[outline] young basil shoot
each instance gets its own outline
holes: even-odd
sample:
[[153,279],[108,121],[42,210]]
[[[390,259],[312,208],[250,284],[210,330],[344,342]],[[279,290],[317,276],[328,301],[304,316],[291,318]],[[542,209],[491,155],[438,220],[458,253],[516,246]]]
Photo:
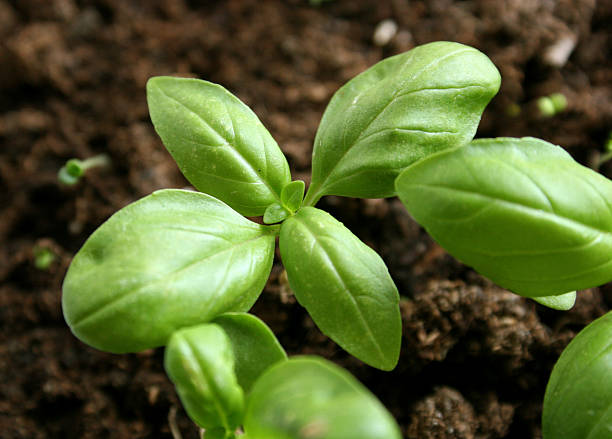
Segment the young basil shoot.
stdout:
[[57,258],[56,254],[49,248],[40,246],[42,247],[35,247],[33,252],[34,260],[34,266],[38,269],[42,271],[48,270],[53,263]]
[[567,99],[562,93],[554,93],[548,96],[544,96],[537,99],[536,104],[540,113],[541,117],[552,117],[566,110],[568,104]]
[[[449,252],[503,286],[553,308],[568,309],[575,301],[575,291],[612,280],[612,182],[576,163],[560,148],[537,139],[487,139],[472,141],[483,110],[500,86],[499,72],[483,53],[458,43],[435,42],[382,61],[345,84],[332,98],[315,137],[311,182],[306,195],[303,181],[292,181],[288,162],[272,136],[248,107],[220,85],[196,79],[153,77],[147,84],[147,97],[153,126],[184,175],[199,192],[171,189],[158,191],[121,209],[95,231],[75,256],[64,279],[62,303],[65,319],[76,337],[101,350],[122,354],[166,345],[165,366],[190,417],[206,431],[206,439],[234,439],[241,425],[250,439],[281,439],[400,438],[399,429],[381,405],[347,373],[324,361],[308,358],[288,360],[271,331],[255,317],[244,314],[260,296],[271,271],[277,237],[290,288],[321,330],[345,350],[373,367],[391,371],[397,364],[401,342],[401,322],[398,291],[382,259],[343,224],[314,206],[323,195],[366,197],[399,196],[410,212]],[[70,161],[62,172],[74,182],[93,162]],[[245,218],[263,215],[263,225]]]
[[92,168],[110,166],[110,158],[105,154],[101,154],[84,160],[74,158],[68,160],[64,166],[62,166],[58,172],[58,179],[62,184],[69,185],[73,185],[77,184],[86,171]]

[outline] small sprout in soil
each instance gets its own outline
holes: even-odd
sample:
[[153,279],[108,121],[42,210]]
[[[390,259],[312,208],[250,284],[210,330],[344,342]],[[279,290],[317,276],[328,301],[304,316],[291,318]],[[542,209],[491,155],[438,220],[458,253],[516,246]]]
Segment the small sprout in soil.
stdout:
[[612,159],[612,132],[610,132],[604,146],[604,154],[597,154],[594,165],[594,169],[599,169],[603,164]]
[[540,97],[536,102],[539,112],[542,117],[552,117],[564,111],[567,107],[567,98],[561,93],[554,93],[548,96]]
[[52,263],[56,260],[56,256],[54,252],[50,249],[46,247],[38,247],[34,249],[34,266],[38,269],[44,271],[48,270]]
[[516,103],[510,103],[506,108],[506,114],[510,117],[514,118],[519,116],[520,115],[522,111],[520,105]]
[[101,154],[84,160],[74,158],[68,160],[64,166],[58,171],[58,179],[62,184],[69,185],[74,185],[78,183],[80,179],[85,173],[88,170],[97,167],[102,167],[110,165],[110,158],[105,154]]
[[[165,367],[190,417],[206,431],[206,439],[232,439],[242,427],[250,439],[325,437],[400,439],[398,426],[377,400],[345,371],[324,360],[306,357],[289,360],[272,332],[258,319],[246,313],[262,292],[271,271],[277,240],[290,289],[321,331],[361,361],[383,370],[392,370],[398,362],[402,331],[398,291],[381,257],[330,214],[314,206],[326,195],[372,198],[399,197],[410,213],[447,251],[502,286],[556,309],[571,308],[576,291],[612,281],[612,213],[606,200],[612,199],[612,181],[576,163],[562,148],[535,138],[473,139],[485,107],[499,89],[501,77],[494,64],[480,51],[458,43],[434,42],[384,60],[352,79],[331,98],[315,137],[309,190],[302,181],[293,181],[286,157],[265,127],[242,101],[218,84],[189,78],[155,77],[147,82],[147,97],[153,126],[184,175],[199,192],[172,189],[160,190],[121,209],[96,230],[73,259],[63,284],[62,304],[65,318],[75,335],[96,349],[123,354],[166,345]],[[549,96],[550,105],[558,112],[561,100]],[[263,216],[264,225],[247,219]]]

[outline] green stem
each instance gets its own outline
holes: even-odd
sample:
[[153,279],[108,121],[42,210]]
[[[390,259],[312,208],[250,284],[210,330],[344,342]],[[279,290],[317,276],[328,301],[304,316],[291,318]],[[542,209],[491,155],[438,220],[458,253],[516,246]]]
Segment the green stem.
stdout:
[[313,186],[310,186],[303,201],[302,206],[312,206],[314,207],[323,195],[318,193],[315,193],[315,190],[313,190]]
[[91,168],[98,167],[108,166],[111,162],[109,157],[105,154],[99,154],[99,155],[85,159],[80,162],[83,172]]
[[611,159],[612,159],[612,151],[609,151],[599,157],[596,163],[596,170],[598,170],[602,164],[603,164]]

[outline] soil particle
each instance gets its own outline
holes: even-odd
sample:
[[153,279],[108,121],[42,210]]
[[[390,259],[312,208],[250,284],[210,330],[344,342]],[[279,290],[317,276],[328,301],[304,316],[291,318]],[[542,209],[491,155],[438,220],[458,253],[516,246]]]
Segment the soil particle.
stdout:
[[472,406],[462,396],[459,392],[447,387],[435,388],[434,393],[415,405],[412,420],[407,430],[407,438],[422,439],[444,439],[448,438],[465,439],[474,439],[477,426],[477,420]]

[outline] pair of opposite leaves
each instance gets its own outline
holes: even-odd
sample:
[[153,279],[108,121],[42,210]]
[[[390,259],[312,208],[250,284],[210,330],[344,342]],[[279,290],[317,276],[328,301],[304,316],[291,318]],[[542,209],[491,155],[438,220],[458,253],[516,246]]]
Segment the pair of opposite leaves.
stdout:
[[399,439],[401,435],[396,423],[376,398],[351,375],[331,362],[313,357],[296,357],[289,359],[269,328],[254,316],[242,313],[228,313],[215,318],[212,322],[178,330],[171,337],[165,352],[165,367],[189,416],[206,431],[206,438],[234,439],[236,428],[243,426],[247,438],[258,439],[285,438],[289,437],[375,439]]
[[114,352],[127,352],[163,345],[175,329],[207,321],[224,312],[248,310],[263,288],[271,268],[275,238],[280,227],[257,225],[240,216],[263,215],[273,205],[288,218],[280,226],[281,255],[293,290],[320,328],[346,350],[375,367],[391,370],[398,358],[401,333],[397,291],[381,259],[333,217],[311,206],[325,194],[367,197],[386,197],[398,194],[412,215],[451,253],[503,286],[527,296],[552,296],[606,282],[612,278],[610,259],[612,220],[609,203],[612,183],[578,164],[559,148],[535,139],[495,139],[471,141],[485,105],[498,90],[500,77],[492,63],[479,51],[456,43],[430,43],[381,62],[344,85],[332,98],[315,138],[312,181],[301,208],[298,202],[289,207],[282,190],[293,184],[285,156],[251,110],[220,86],[200,80],[159,77],[148,82],[149,107],[155,128],[186,177],[196,188],[215,197],[184,191],[160,191],[121,210],[95,232],[76,256],[64,282],[63,310],[74,333],[95,347]]

